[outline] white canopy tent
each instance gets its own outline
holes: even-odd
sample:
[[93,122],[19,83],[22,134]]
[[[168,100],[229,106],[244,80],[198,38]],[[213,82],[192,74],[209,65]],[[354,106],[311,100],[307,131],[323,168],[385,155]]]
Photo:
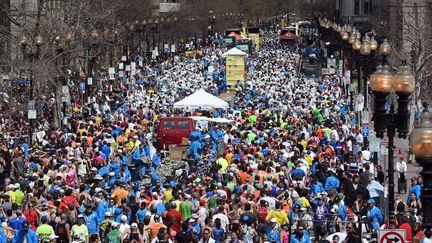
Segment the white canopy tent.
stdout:
[[205,121],[219,123],[231,123],[235,122],[234,120],[230,120],[225,118],[210,118],[202,116],[191,116],[190,118],[194,119],[192,120],[201,121]]
[[233,56],[247,56],[247,53],[246,53],[235,47],[222,54],[222,57]]
[[195,108],[205,109],[224,108],[228,108],[228,103],[221,99],[211,94],[210,94],[202,89],[200,89],[189,96],[175,103],[174,104],[174,108]]

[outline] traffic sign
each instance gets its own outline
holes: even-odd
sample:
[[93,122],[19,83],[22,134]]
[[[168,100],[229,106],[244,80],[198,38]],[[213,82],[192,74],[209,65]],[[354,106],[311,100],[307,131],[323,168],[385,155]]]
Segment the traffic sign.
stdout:
[[322,68],[322,75],[329,75],[330,73],[330,68]]
[[406,234],[405,230],[397,229],[393,230],[378,230],[378,243],[406,243],[405,237],[406,239]]
[[362,129],[362,133],[363,137],[368,137],[369,133],[369,129],[368,126],[363,126]]
[[371,141],[370,139],[369,146],[369,151],[372,152],[379,152],[380,150],[380,140],[378,139],[372,139]]
[[369,112],[368,110],[365,110],[361,111],[361,121],[363,125],[365,125],[369,124]]

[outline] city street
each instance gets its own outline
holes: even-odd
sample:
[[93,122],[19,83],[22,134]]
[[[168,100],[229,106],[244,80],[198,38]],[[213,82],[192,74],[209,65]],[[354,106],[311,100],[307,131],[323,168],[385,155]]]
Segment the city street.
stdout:
[[[322,243],[388,243],[432,242],[432,121],[427,108],[431,93],[432,41],[432,2],[383,1],[221,0],[213,1],[137,0],[24,1],[0,1],[0,231],[0,243],[100,243]],[[399,194],[399,171],[406,171],[401,158],[406,162],[407,191]]]

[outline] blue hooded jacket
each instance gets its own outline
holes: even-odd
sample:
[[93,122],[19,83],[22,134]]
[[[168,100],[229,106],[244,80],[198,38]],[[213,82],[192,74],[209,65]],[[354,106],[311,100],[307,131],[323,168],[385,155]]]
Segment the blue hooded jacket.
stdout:
[[26,235],[25,236],[23,231],[22,229],[17,232],[16,232],[12,241],[12,243],[22,243],[24,239],[24,237],[27,237],[27,243],[38,243],[38,238],[34,230],[28,229],[28,231]]

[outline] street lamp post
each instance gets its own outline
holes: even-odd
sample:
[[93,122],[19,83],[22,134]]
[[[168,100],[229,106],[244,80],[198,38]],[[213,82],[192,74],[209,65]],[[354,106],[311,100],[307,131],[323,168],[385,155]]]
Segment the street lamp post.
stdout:
[[[394,76],[390,73],[390,68],[386,65],[382,67],[379,67],[375,73],[371,76],[371,88],[373,92],[375,105],[374,116],[374,126],[377,138],[383,138],[386,131],[388,139],[388,167],[389,217],[389,227],[394,229],[395,223],[395,213],[394,208],[395,204],[394,195],[394,153],[394,139],[397,131],[400,138],[406,138],[407,136],[410,113],[408,106],[410,100],[410,96],[414,89],[415,85],[415,78],[409,71],[409,67],[405,65],[401,67],[401,71]],[[389,111],[386,106],[387,98],[388,98],[390,105]],[[396,98],[398,103],[398,107],[397,112],[395,109]]]
[[[28,60],[30,65],[29,70],[30,71],[29,78],[29,105],[28,109],[29,131],[28,129],[29,137],[29,143],[30,147],[32,144],[33,124],[33,120],[36,119],[36,112],[35,103],[33,95],[33,87],[34,81],[33,68],[35,63],[39,58],[40,50],[41,46],[45,45],[45,40],[40,36],[36,36],[33,42],[34,43],[30,43],[29,39],[25,36],[20,38],[18,43],[21,48],[23,55],[23,60]],[[33,44],[36,49],[32,48],[32,44]]]
[[432,124],[431,117],[426,104],[423,114],[421,115],[420,122],[415,127],[411,133],[410,137],[411,149],[415,156],[416,162],[420,164],[424,168],[420,173],[423,179],[423,188],[421,194],[421,199],[423,214],[423,227],[426,231],[430,231],[432,227]]

